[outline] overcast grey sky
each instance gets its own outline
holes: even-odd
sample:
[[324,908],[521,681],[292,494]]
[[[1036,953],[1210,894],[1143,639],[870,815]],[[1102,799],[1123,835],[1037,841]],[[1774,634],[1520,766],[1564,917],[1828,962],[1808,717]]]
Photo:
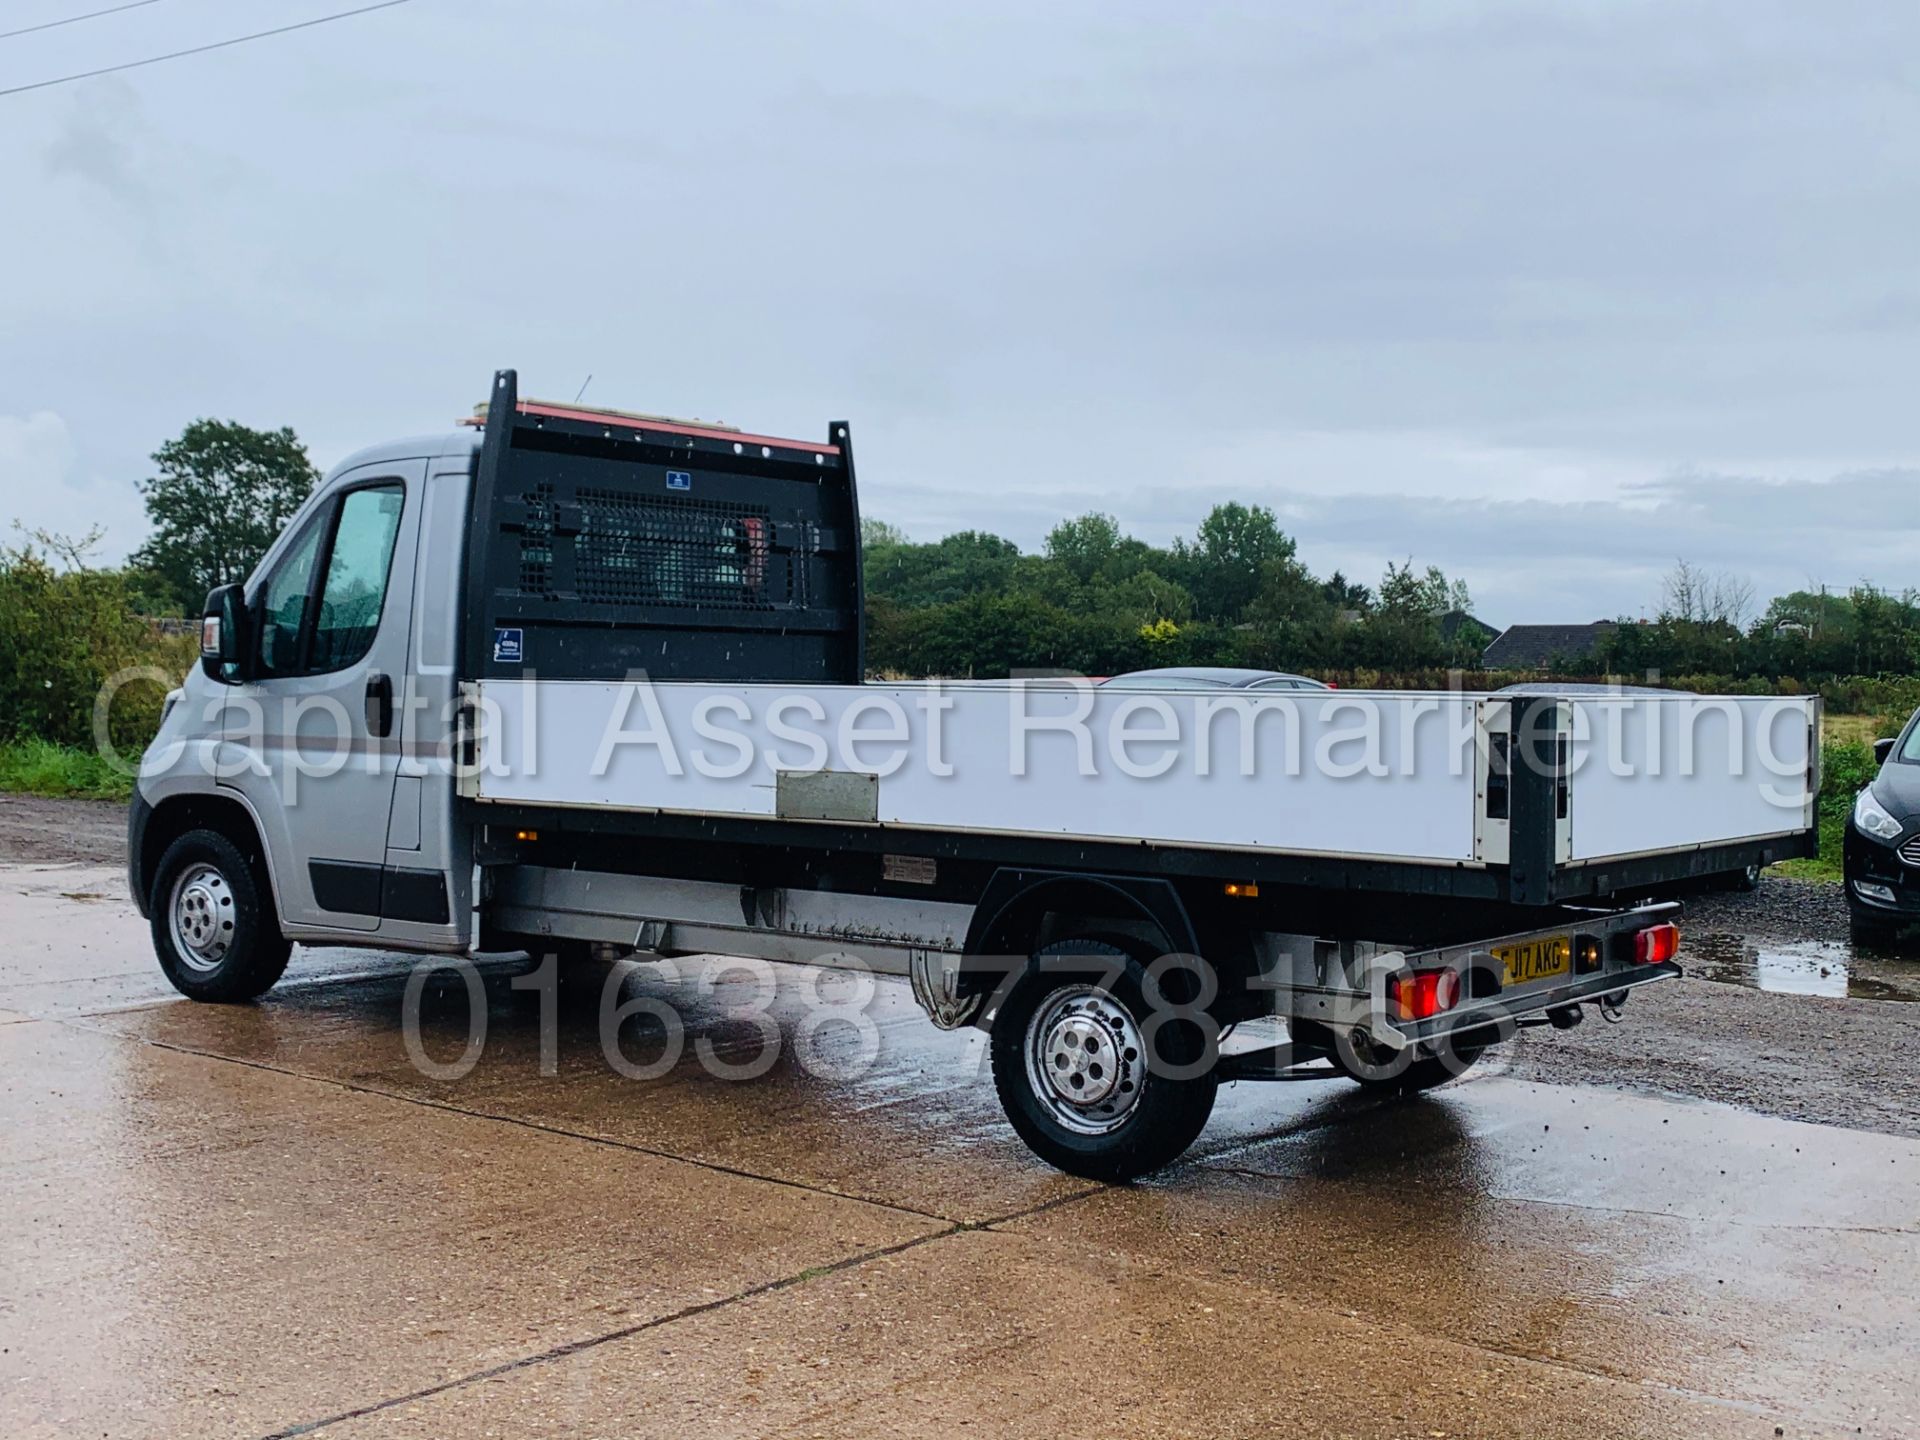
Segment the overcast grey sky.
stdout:
[[[135,482],[154,446],[199,414],[296,428],[324,466],[364,443],[437,428],[470,409],[496,366],[517,366],[525,394],[625,405],[812,437],[833,417],[854,422],[865,509],[920,538],[980,526],[1035,548],[1056,518],[1096,507],[1162,544],[1228,497],[1278,509],[1310,566],[1368,579],[1406,555],[1465,577],[1488,621],[1579,620],[1648,610],[1675,555],[1751,577],[1762,596],[1811,582],[1920,583],[1913,390],[1920,335],[1920,8],[1907,3],[1115,3],[615,3],[415,0],[398,8],[117,76],[0,98],[0,516],[74,532],[101,522],[115,558],[144,534]],[[353,0],[165,0],[118,15],[0,41],[0,88],[324,14]],[[9,0],[1,30],[99,8],[93,0]]]

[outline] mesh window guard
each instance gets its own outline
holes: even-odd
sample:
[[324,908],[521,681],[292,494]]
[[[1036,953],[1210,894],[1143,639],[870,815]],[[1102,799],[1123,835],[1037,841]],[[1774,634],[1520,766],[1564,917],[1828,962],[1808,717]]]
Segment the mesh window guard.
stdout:
[[[773,552],[771,521],[765,507],[730,502],[637,496],[620,490],[581,488],[576,494],[581,526],[574,540],[574,581],[578,600],[588,603],[761,611],[796,601],[793,557]],[[527,512],[521,538],[519,585],[523,594],[552,598],[555,488],[545,483],[524,494]]]

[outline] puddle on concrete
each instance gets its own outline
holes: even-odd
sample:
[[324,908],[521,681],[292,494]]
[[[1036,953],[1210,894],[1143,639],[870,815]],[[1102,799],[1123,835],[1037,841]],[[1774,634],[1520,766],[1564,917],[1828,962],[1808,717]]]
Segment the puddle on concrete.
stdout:
[[1756,940],[1736,935],[1686,933],[1680,959],[1688,976],[1776,993],[1900,1002],[1920,1001],[1920,960],[1881,957],[1837,941]]

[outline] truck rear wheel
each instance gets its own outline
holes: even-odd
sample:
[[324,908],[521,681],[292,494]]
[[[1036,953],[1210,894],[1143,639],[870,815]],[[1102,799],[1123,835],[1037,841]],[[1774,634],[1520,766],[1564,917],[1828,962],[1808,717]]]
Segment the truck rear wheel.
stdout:
[[1145,966],[1127,949],[1101,939],[1066,940],[1045,948],[1001,1004],[989,1037],[995,1086],[1010,1124],[1033,1151],[1061,1171],[1114,1183],[1134,1179],[1171,1163],[1199,1136],[1210,1114],[1218,1088],[1205,1033],[1195,1021],[1176,1014],[1154,1015]]
[[217,1003],[235,1003],[253,1000],[276,984],[287,966],[291,947],[280,933],[270,898],[265,896],[247,859],[228,837],[214,830],[202,829],[186,832],[170,844],[160,859],[149,898],[152,937],[161,968],[175,988],[192,1000]]

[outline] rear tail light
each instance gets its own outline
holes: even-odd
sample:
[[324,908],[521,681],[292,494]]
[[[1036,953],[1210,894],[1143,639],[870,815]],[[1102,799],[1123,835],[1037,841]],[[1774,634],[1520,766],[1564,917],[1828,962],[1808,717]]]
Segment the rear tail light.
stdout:
[[1404,1021],[1424,1020],[1454,1008],[1460,997],[1460,977],[1457,971],[1449,969],[1410,972],[1394,977],[1389,981],[1388,998],[1398,1018]]
[[1636,932],[1634,943],[1634,960],[1640,964],[1657,964],[1669,962],[1676,956],[1679,948],[1680,934],[1678,927],[1671,923],[1661,923]]

